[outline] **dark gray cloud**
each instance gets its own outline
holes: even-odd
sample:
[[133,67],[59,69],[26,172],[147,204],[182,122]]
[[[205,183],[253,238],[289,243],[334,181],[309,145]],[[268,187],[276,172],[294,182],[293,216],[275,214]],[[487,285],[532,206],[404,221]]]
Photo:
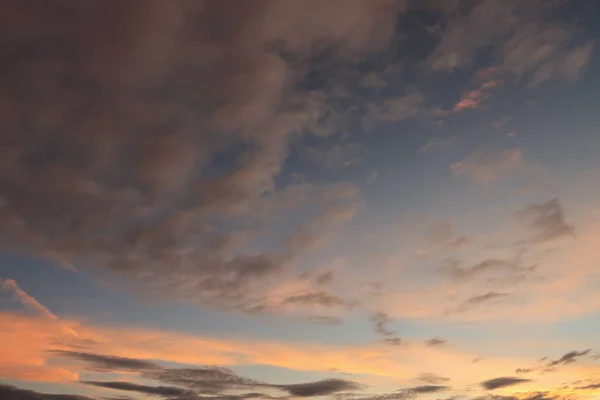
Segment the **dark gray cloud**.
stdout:
[[110,371],[117,370],[125,371],[129,370],[134,371],[147,371],[160,369],[163,368],[153,362],[137,359],[105,355],[101,355],[93,353],[89,353],[70,351],[51,351],[55,354],[79,360],[88,363],[93,369],[100,370],[106,370]]
[[392,321],[391,317],[387,314],[383,312],[373,312],[369,318],[370,322],[374,323],[374,329],[376,333],[384,337],[391,336],[395,335],[395,332],[389,329],[389,325]]
[[600,383],[597,383],[593,384],[577,387],[577,389],[586,390],[595,390],[600,389]]
[[[330,188],[298,184],[276,184],[293,141],[300,135],[326,135],[336,130],[335,117],[345,109],[336,109],[333,92],[327,84],[308,90],[315,54],[324,54],[330,63],[355,63],[367,52],[386,49],[403,1],[343,1],[310,2],[251,0],[241,5],[231,0],[204,2],[189,0],[173,2],[134,0],[124,5],[116,0],[76,2],[53,0],[46,6],[37,2],[7,1],[0,17],[0,46],[11,51],[1,66],[0,157],[0,245],[47,258],[69,268],[86,265],[130,278],[122,282],[158,295],[194,300],[210,306],[252,310],[264,309],[263,287],[286,271],[291,261],[308,248],[282,236],[279,249],[246,254],[239,249],[253,240],[274,216],[299,204],[331,211],[312,231],[314,238],[341,219],[340,207],[357,201],[356,195],[326,202]],[[312,221],[301,229],[313,229]]]
[[30,390],[21,389],[16,387],[0,383],[0,398],[4,400],[95,400],[89,397],[67,394],[52,394],[42,393]]
[[557,239],[574,235],[574,228],[567,221],[562,204],[558,198],[554,198],[538,204],[531,205],[515,213],[515,217],[531,231],[532,235],[527,241],[531,243],[541,243]]
[[515,373],[521,374],[525,374],[539,371],[546,372],[553,372],[559,366],[573,363],[577,362],[578,358],[583,357],[590,355],[592,349],[586,349],[588,350],[578,351],[574,350],[568,352],[564,354],[559,358],[555,360],[548,361],[548,357],[543,357],[538,361],[537,365],[525,368],[516,368]]
[[529,379],[514,377],[500,377],[492,379],[481,382],[481,386],[487,390],[493,390],[522,383],[531,382],[531,380]]
[[0,383],[0,399],[5,400],[95,400],[90,397],[67,394],[56,394],[42,393],[31,390],[20,389],[14,386],[7,385]]
[[448,386],[436,385],[421,385],[423,386],[418,386],[410,388],[409,390],[415,393],[420,394],[430,393],[434,393],[442,391],[449,389],[449,387]]
[[383,342],[390,345],[395,345],[393,346],[404,344],[403,340],[397,336],[396,332],[388,328],[392,321],[391,317],[386,313],[379,311],[371,313],[369,320],[373,325],[374,332],[381,337]]
[[284,300],[284,304],[293,304],[316,305],[326,307],[338,307],[347,305],[347,303],[342,299],[334,294],[323,291],[315,291],[317,292],[306,293],[306,294],[290,296]]
[[593,350],[588,349],[583,351],[571,351],[563,355],[558,359],[549,362],[547,367],[553,367],[559,365],[569,364],[577,361],[577,358],[582,357],[587,355]]
[[421,395],[441,392],[450,388],[448,386],[434,385],[423,385],[421,386],[417,386],[410,388],[400,389],[395,392],[371,395],[366,396],[358,393],[345,393],[334,396],[340,400],[348,399],[349,400],[405,400],[414,399]]
[[81,381],[81,383],[99,387],[119,390],[136,392],[145,394],[161,396],[162,397],[182,397],[191,394],[189,390],[176,387],[166,386],[153,386],[137,384],[128,382],[112,381]]
[[58,355],[82,361],[90,365],[90,369],[108,372],[125,370],[136,373],[143,378],[157,381],[157,385],[144,385],[127,382],[81,381],[85,384],[118,390],[142,393],[171,398],[196,398],[200,395],[205,396],[215,396],[219,398],[237,398],[239,391],[246,391],[256,397],[271,398],[269,394],[260,393],[264,390],[280,390],[291,396],[304,397],[322,396],[347,391],[355,391],[363,387],[359,384],[351,381],[339,379],[329,379],[313,382],[285,385],[277,385],[246,378],[240,376],[230,369],[216,366],[193,367],[187,368],[164,368],[154,363],[143,360],[88,353],[81,353],[69,351],[53,352]]
[[337,379],[330,379],[314,382],[301,384],[285,385],[274,385],[274,387],[284,390],[293,396],[304,397],[324,396],[347,391],[355,390],[361,388],[361,385],[349,381]]

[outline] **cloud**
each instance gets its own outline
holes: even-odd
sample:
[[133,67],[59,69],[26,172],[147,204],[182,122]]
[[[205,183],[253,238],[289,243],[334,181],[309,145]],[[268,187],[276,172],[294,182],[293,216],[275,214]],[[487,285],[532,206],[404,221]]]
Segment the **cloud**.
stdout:
[[488,390],[493,390],[522,383],[532,382],[531,380],[522,378],[512,377],[499,377],[481,382],[481,386]]
[[221,394],[225,395],[233,390],[276,389],[287,392],[290,396],[305,397],[322,396],[344,391],[360,389],[362,386],[354,382],[337,379],[330,379],[313,382],[285,385],[278,385],[261,382],[241,377],[229,369],[215,366],[184,368],[164,368],[154,363],[143,360],[88,353],[68,352],[64,351],[57,353],[62,356],[84,361],[90,364],[94,370],[115,371],[126,370],[137,373],[143,377],[160,383],[160,385],[153,386],[121,381],[81,381],[85,384],[119,390],[169,397],[188,395],[192,396],[198,393]]
[[0,280],[0,288],[4,290],[9,291],[13,294],[18,301],[30,310],[41,316],[50,320],[58,320],[58,317],[52,313],[49,309],[41,304],[34,298],[30,296],[24,291],[20,288],[16,281],[9,279]]
[[391,330],[390,330],[388,326],[392,322],[391,317],[387,314],[383,312],[373,312],[369,318],[369,319],[374,325],[374,329],[376,333],[382,336],[393,336],[395,333]]
[[452,260],[448,262],[439,270],[453,279],[460,282],[468,281],[481,276],[502,276],[506,278],[525,275],[535,270],[535,265],[531,266],[522,266],[520,258],[510,259],[496,259],[495,258],[481,261],[468,267],[460,267],[462,261]]
[[422,382],[432,385],[438,385],[442,383],[447,382],[451,379],[449,378],[440,376],[435,374],[430,373],[426,373],[418,376],[416,379]]
[[129,382],[108,382],[86,381],[82,381],[81,383],[94,386],[125,391],[131,391],[145,394],[161,396],[162,397],[170,397],[183,396],[189,393],[190,391],[176,387],[162,386],[151,386],[131,383]]
[[558,359],[552,361],[548,363],[548,366],[551,367],[558,365],[562,365],[571,363],[576,362],[578,357],[581,357],[587,355],[591,352],[591,348],[583,351],[573,351],[566,353]]
[[[258,241],[257,234],[240,238],[249,219],[259,228],[271,227],[274,217],[295,204],[325,208],[323,191],[305,193],[308,202],[286,197],[290,185],[276,183],[295,139],[302,135],[323,136],[335,131],[339,111],[330,99],[336,95],[324,84],[319,90],[306,89],[316,52],[327,57],[330,64],[357,62],[367,52],[385,49],[393,34],[396,17],[404,5],[386,0],[362,1],[312,3],[268,0],[233,6],[230,0],[212,3],[194,2],[130,1],[125,8],[110,2],[72,3],[54,0],[51,5],[16,3],[6,7],[1,18],[3,47],[21,49],[2,65],[2,92],[0,173],[3,190],[0,223],[4,247],[57,261],[62,265],[101,269],[116,275],[122,284],[162,297],[190,300],[208,306],[241,310],[256,310],[266,281],[282,275],[305,249],[259,249],[249,255],[241,251],[242,243]],[[97,34],[110,26],[110,34]]]
[[457,250],[468,247],[472,243],[472,239],[464,235],[457,231],[455,224],[450,221],[444,220],[439,221],[434,221],[426,223],[423,238],[424,249],[419,250],[419,255],[426,256],[436,252],[449,251]]
[[0,383],[0,398],[11,400],[94,400],[85,396],[67,394],[54,394],[42,393],[30,390],[21,389],[16,387]]
[[288,392],[290,395],[300,397],[306,397],[323,396],[345,391],[355,390],[362,387],[356,383],[348,381],[336,379],[329,379],[327,380],[301,384],[285,385],[280,385],[274,386]]
[[434,393],[438,392],[443,391],[449,388],[448,386],[432,385],[425,385],[421,386],[417,386],[409,389],[411,391],[418,394],[430,393]]
[[338,307],[343,306],[348,304],[343,300],[337,296],[327,292],[323,291],[319,291],[303,294],[290,296],[284,300],[284,304],[295,304],[314,305],[318,305],[324,307]]
[[506,174],[517,170],[524,165],[522,150],[518,149],[512,149],[495,154],[482,151],[477,151],[462,161],[451,165],[451,171],[457,174],[463,174],[475,181],[485,183],[489,183],[498,180]]
[[160,369],[161,367],[154,363],[149,361],[131,358],[96,354],[83,352],[58,350],[53,352],[57,355],[79,360],[89,364],[93,367],[94,370],[105,371],[146,371]]
[[494,300],[508,296],[508,293],[502,293],[491,291],[481,295],[474,296],[469,298],[463,302],[456,308],[456,312],[464,312],[469,310],[472,308],[482,305],[482,304],[491,302]]
[[488,80],[481,83],[476,89],[470,91],[463,95],[460,101],[456,103],[452,111],[455,112],[460,112],[466,109],[473,108],[478,108],[484,100],[488,98],[490,90],[499,86],[502,85],[503,82],[499,80]]
[[567,222],[563,206],[559,198],[554,198],[541,203],[531,205],[515,213],[516,219],[532,232],[532,236],[527,241],[531,243],[542,243],[574,235],[574,227]]
[[369,320],[374,326],[374,330],[376,334],[382,337],[382,341],[387,344],[396,346],[402,344],[403,344],[403,340],[395,335],[397,333],[390,329],[389,326],[391,324],[392,320],[390,316],[383,312],[380,311],[371,313]]
[[426,341],[425,344],[428,346],[437,346],[448,343],[447,342],[447,341],[448,340],[437,337],[435,337]]
[[[467,7],[456,1],[450,7],[447,20],[438,27],[440,34],[440,41],[428,57],[425,64],[433,71],[445,71],[472,67],[478,51],[485,48],[490,49],[494,57],[493,65],[478,71],[477,78],[489,78],[499,75],[505,75],[518,80],[526,79],[532,87],[550,79],[562,78],[568,82],[576,81],[590,59],[595,42],[577,42],[578,30],[566,22],[560,22],[553,18],[558,2],[531,3],[527,2],[492,0],[486,0]],[[465,107],[475,103],[466,103]]]
[[367,115],[365,118],[365,125],[367,130],[371,130],[372,127],[382,122],[394,122],[401,121],[414,116],[424,109],[425,97],[421,92],[412,92],[405,95],[391,98],[384,98],[374,103],[369,105]]

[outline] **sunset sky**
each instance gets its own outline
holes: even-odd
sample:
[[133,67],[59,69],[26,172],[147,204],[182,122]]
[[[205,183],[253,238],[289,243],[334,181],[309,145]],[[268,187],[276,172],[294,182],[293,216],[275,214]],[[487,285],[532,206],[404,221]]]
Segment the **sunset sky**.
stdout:
[[585,0],[3,0],[0,17],[0,400],[288,400],[306,398],[341,400],[600,400],[600,1]]

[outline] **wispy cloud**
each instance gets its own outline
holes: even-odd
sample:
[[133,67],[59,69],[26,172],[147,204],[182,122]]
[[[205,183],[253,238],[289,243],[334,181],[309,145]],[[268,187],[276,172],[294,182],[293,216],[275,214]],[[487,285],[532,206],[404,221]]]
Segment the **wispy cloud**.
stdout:
[[541,243],[575,235],[574,227],[567,222],[563,206],[559,198],[553,198],[544,202],[538,204],[534,204],[516,212],[515,217],[531,231],[532,235],[527,241],[531,243]]
[[524,161],[522,149],[512,149],[497,153],[491,153],[483,151],[477,151],[462,161],[451,165],[451,169],[454,173],[465,175],[478,182],[487,183],[495,181],[507,174],[515,171],[524,166]]

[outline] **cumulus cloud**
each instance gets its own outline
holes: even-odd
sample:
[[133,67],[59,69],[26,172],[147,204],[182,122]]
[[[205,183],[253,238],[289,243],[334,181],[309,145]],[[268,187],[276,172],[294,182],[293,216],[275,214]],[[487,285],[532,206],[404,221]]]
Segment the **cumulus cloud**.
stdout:
[[[303,249],[239,254],[240,236],[243,224],[281,211],[286,190],[275,183],[287,156],[292,138],[305,134],[324,135],[334,129],[330,119],[334,118],[327,90],[302,89],[314,53],[328,54],[332,60],[357,61],[366,50],[384,49],[393,32],[396,12],[402,9],[402,2],[378,0],[372,2],[332,0],[318,3],[287,1],[250,1],[241,6],[230,1],[196,2],[131,1],[125,6],[116,1],[72,2],[57,0],[48,5],[14,2],[6,6],[1,18],[3,48],[19,48],[2,67],[2,92],[0,169],[2,240],[5,246],[47,257],[62,265],[90,265],[143,282],[146,290],[185,298],[194,297],[206,305],[255,309],[260,300],[243,298],[257,293],[260,280],[280,274]],[[214,222],[226,222],[234,231],[219,231]],[[313,200],[326,195],[313,193]]]
[[532,236],[527,241],[531,243],[542,243],[574,235],[574,227],[568,223],[563,206],[559,198],[553,198],[544,202],[531,205],[515,213],[516,219],[532,232]]
[[522,378],[512,377],[499,377],[481,382],[482,387],[483,387],[487,390],[493,390],[522,383],[531,382],[531,380]]

